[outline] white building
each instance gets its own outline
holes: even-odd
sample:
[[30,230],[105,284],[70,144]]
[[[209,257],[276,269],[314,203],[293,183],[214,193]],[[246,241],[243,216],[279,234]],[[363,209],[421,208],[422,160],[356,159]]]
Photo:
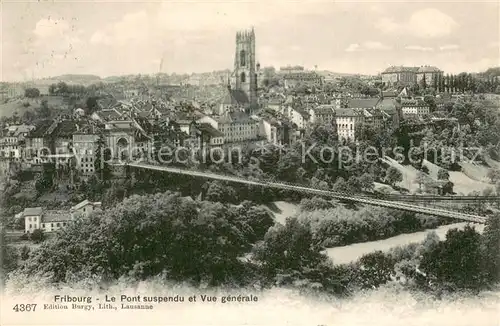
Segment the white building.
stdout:
[[84,200],[70,209],[71,218],[73,219],[79,216],[88,216],[92,213],[96,211],[100,211],[102,210],[102,206],[101,202],[92,202],[88,200]]

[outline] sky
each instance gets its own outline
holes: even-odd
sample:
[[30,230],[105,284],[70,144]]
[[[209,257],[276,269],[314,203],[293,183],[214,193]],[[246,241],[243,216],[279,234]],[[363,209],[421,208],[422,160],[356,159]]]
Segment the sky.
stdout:
[[293,1],[278,0],[218,1],[112,1],[38,1],[4,0],[1,4],[1,80],[6,81],[19,81],[68,74],[94,74],[102,77],[129,74],[152,74],[160,72],[160,62],[163,58],[161,73],[191,73],[233,68],[235,37],[236,31],[254,26],[256,36],[256,54],[261,66],[303,65],[307,68],[346,73],[377,74],[391,65],[434,65],[448,73],[483,71],[489,67],[500,66],[500,48],[499,2],[413,2],[383,1],[343,2],[307,0]]

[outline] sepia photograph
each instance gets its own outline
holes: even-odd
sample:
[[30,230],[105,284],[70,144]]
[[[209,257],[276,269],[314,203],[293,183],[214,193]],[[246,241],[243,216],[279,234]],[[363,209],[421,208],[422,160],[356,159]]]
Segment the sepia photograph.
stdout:
[[0,0],[0,325],[183,325],[356,326],[361,325],[500,326],[500,1],[471,1],[195,0]]

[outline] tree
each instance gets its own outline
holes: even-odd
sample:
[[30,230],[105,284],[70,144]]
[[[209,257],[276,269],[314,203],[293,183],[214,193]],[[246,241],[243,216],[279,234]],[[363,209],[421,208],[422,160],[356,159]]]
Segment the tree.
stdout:
[[341,192],[350,192],[349,186],[345,179],[341,177],[338,177],[332,187],[332,191]]
[[359,262],[361,266],[361,284],[363,288],[370,288],[377,287],[389,281],[394,270],[394,262],[389,256],[385,254],[381,251],[377,251],[365,255],[361,257]]
[[44,241],[45,237],[43,231],[40,229],[36,229],[31,233],[30,238],[34,243],[39,243],[43,241]]
[[101,182],[107,183],[111,178],[111,171],[110,167],[108,163],[111,157],[111,154],[109,150],[107,150],[104,136],[101,131],[96,142],[96,148],[94,164],[94,169],[95,173],[100,177]]
[[450,175],[449,174],[448,170],[444,169],[440,169],[438,172],[437,176],[438,180],[449,180]]
[[327,257],[320,253],[319,248],[315,248],[312,244],[312,233],[309,225],[305,222],[301,221],[294,217],[287,220],[284,226],[279,224],[276,225],[269,230],[264,239],[264,243],[256,249],[255,258],[262,263],[264,270],[274,274],[280,271],[290,271],[292,270],[299,271],[306,267],[311,267],[316,265]]
[[427,274],[427,278],[435,282],[439,285],[451,285],[458,288],[463,288],[478,289],[484,285],[484,274],[482,271],[482,263],[481,238],[480,234],[475,231],[473,227],[467,226],[462,230],[454,229],[449,230],[446,236],[446,240],[440,243],[432,250],[424,254],[420,263],[420,269]]
[[418,183],[420,191],[422,189],[422,185],[423,185],[427,182],[428,178],[429,178],[427,174],[426,175],[423,171],[419,171],[417,175],[416,182]]
[[215,202],[230,203],[236,203],[238,199],[237,198],[237,194],[233,187],[229,186],[224,186],[221,182],[217,181],[213,181],[208,183],[208,188],[206,194],[206,200]]
[[305,198],[301,200],[300,205],[301,210],[306,211],[312,211],[324,209],[329,209],[334,207],[334,206],[331,201],[329,201],[321,197],[316,196],[310,199],[306,198]]
[[487,219],[485,223],[485,227],[482,236],[482,249],[484,256],[483,260],[485,273],[491,282],[496,282],[500,280],[500,250],[497,249],[500,247],[500,214],[497,213]]
[[97,97],[93,96],[91,96],[87,98],[86,103],[87,114],[91,114],[97,110],[98,106]]
[[371,192],[374,190],[375,184],[374,185],[375,180],[374,176],[370,173],[364,173],[359,179],[361,186],[362,190],[366,191]]
[[498,183],[496,182],[500,181],[500,170],[496,169],[490,169],[487,174],[487,176],[491,181],[493,183]]
[[403,175],[400,170],[392,166],[387,169],[385,178],[386,182],[392,186],[393,186],[398,182],[404,181],[403,180]]
[[424,73],[421,80],[420,81],[419,85],[421,90],[423,91],[424,90],[427,88],[427,84],[426,77],[425,73]]
[[237,209],[219,203],[197,202],[179,195],[168,192],[144,196],[133,195],[117,205],[97,214],[75,220],[59,232],[58,236],[51,241],[45,243],[30,256],[23,271],[28,275],[35,274],[46,276],[53,282],[67,281],[67,277],[72,275],[86,279],[90,276],[112,280],[124,276],[139,280],[162,274],[172,281],[187,281],[198,285],[206,282],[209,286],[244,281],[246,269],[240,259],[251,247],[246,236],[249,227],[239,219]]
[[42,174],[36,179],[35,184],[35,188],[39,194],[41,194],[53,187],[53,171],[50,167],[44,166]]
[[264,207],[260,206],[244,206],[239,210],[239,215],[242,222],[245,223],[252,228],[254,236],[249,239],[252,242],[263,239],[267,231],[275,224],[274,219],[272,214],[269,210]]
[[40,118],[45,119],[46,119],[50,118],[51,114],[51,111],[48,105],[48,104],[47,100],[42,100],[39,111],[39,114]]
[[25,97],[31,98],[35,98],[40,96],[40,92],[38,88],[26,88],[25,91]]

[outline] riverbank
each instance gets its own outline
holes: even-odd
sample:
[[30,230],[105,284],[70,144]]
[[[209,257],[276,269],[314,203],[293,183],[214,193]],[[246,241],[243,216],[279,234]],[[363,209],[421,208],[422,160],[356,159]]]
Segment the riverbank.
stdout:
[[[444,240],[448,230],[456,228],[461,229],[469,223],[463,222],[440,226],[436,229],[432,229],[406,234],[401,234],[387,239],[353,244],[326,249],[325,253],[333,260],[335,264],[344,264],[354,262],[364,255],[378,250],[386,252],[393,248],[400,246],[404,246],[413,243],[419,243],[423,241],[430,232],[436,232],[440,239]],[[299,206],[292,203],[281,201],[273,202],[270,208],[273,212],[276,222],[284,224],[287,218],[295,215],[299,210]],[[484,224],[475,224],[476,230],[481,233],[484,228]]]

